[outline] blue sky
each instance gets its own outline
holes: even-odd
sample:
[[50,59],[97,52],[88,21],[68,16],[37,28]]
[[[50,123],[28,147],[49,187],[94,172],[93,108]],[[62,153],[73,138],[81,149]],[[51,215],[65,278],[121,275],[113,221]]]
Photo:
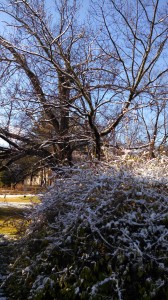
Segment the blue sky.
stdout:
[[[7,14],[0,12],[0,32],[2,33],[6,31],[7,30],[9,30],[9,26],[8,28],[7,24],[10,18]],[[82,3],[81,7],[81,14],[80,12],[81,17],[81,21],[84,21],[84,17],[86,16],[87,10],[89,8],[90,0],[84,0],[80,2]],[[49,2],[46,0],[47,5],[50,9],[52,6],[52,0],[49,1]],[[7,1],[5,0],[0,0],[0,3],[4,3]]]

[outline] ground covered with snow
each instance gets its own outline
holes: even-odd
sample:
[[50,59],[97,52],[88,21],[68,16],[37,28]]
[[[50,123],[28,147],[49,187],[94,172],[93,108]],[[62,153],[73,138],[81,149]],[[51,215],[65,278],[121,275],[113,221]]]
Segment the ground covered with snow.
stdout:
[[33,221],[19,245],[15,262],[11,267],[10,274],[6,282],[6,288],[12,299],[46,300],[53,299],[70,299],[99,300],[103,299],[120,300],[131,300],[168,299],[168,256],[167,252],[168,246],[168,157],[163,157],[159,159],[153,159],[149,161],[119,160],[106,163],[104,162],[82,165],[66,172],[64,176],[57,180],[54,187],[45,194],[40,205],[38,205],[32,217]]

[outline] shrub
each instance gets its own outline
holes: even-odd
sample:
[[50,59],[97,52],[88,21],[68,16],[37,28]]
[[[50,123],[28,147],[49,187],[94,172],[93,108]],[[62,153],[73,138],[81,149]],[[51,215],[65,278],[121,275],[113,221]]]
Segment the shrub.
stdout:
[[[130,170],[126,166],[118,169],[116,165],[110,167],[100,164],[91,169],[84,168],[74,170],[69,177],[57,180],[54,187],[44,196],[42,204],[37,209],[33,216],[34,220],[26,235],[23,241],[22,255],[17,260],[6,283],[11,294],[17,299],[35,299],[39,300],[48,299],[80,299],[87,300],[112,299],[127,300],[168,299],[168,261],[167,256],[168,234],[168,197],[167,193],[168,183],[168,172],[165,167],[163,172],[165,162],[156,160],[145,163],[135,164]],[[17,283],[18,291],[13,291]]]

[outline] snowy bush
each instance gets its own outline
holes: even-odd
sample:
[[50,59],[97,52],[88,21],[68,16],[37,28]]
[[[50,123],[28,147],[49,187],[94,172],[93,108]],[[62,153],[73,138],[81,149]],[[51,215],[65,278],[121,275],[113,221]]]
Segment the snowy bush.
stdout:
[[[166,166],[168,158],[161,160],[155,159],[151,161],[135,163],[128,167],[127,163],[121,165],[117,163],[109,164],[101,163],[89,169],[84,167],[71,170],[70,176],[56,181],[55,185],[44,197],[33,216],[34,220],[25,237],[21,242],[23,246],[21,256],[17,259],[6,284],[9,288],[10,293],[18,299],[40,300],[45,299],[88,299],[92,300],[103,299],[136,300],[161,299],[168,299],[168,260],[167,256],[168,242],[168,171]],[[16,292],[13,287],[16,283],[20,287]]]

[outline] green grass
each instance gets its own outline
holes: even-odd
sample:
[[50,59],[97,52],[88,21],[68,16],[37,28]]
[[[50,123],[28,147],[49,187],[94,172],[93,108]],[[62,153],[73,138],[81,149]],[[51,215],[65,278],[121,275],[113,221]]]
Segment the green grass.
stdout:
[[25,203],[40,203],[40,201],[38,197],[36,196],[23,196],[15,197],[11,197],[7,195],[5,196],[7,197],[0,198],[0,202],[6,203],[10,202]]
[[[0,234],[6,235],[10,238],[15,238],[22,234],[25,230],[30,221],[26,220],[25,213],[28,212],[29,208],[23,207],[24,208],[20,207],[4,206],[6,207],[0,207]],[[27,203],[34,204],[39,203],[40,201],[37,196],[30,197],[30,196],[13,197],[11,198],[7,196],[6,198],[0,198],[0,202],[3,203],[14,202],[20,204],[18,203],[22,203],[29,204]]]
[[19,237],[25,230],[29,222],[24,216],[24,211],[22,210],[18,211],[5,208],[1,209],[0,210],[0,234],[6,235],[11,238],[14,237]]

